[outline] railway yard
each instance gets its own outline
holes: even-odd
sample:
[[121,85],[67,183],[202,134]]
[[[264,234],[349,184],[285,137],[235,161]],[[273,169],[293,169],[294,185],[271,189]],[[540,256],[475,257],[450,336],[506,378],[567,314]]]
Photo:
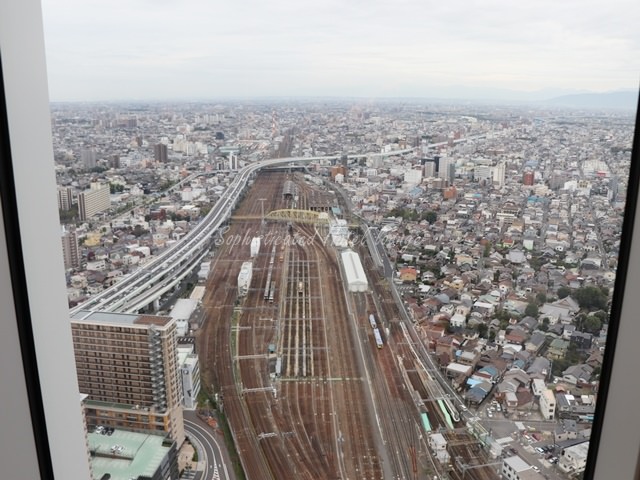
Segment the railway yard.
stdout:
[[[366,292],[349,292],[344,281],[339,252],[330,244],[327,224],[263,221],[264,213],[290,208],[324,210],[339,205],[335,197],[306,182],[301,174],[282,171],[265,171],[259,174],[232,218],[215,251],[203,304],[206,318],[197,336],[203,386],[216,393],[226,415],[246,479],[460,479],[497,479],[496,466],[461,423],[443,411],[443,400],[432,374],[417,355],[413,338],[401,318],[387,282],[362,245],[355,245],[367,273],[370,289]],[[441,433],[447,442],[451,459],[441,465],[428,447],[428,431]],[[238,276],[243,262],[252,262],[252,273],[245,297],[238,294]],[[295,183],[294,193],[282,194],[285,182]],[[254,253],[251,239],[261,237],[259,248]]]

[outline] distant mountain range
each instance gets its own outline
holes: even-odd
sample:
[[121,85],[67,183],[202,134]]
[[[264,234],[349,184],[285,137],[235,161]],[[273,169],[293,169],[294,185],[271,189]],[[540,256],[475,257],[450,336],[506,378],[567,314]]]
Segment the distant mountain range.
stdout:
[[578,108],[599,109],[624,109],[635,110],[638,105],[638,91],[617,91],[619,92],[597,93],[583,93],[558,96],[541,102],[545,104]]
[[404,98],[441,103],[469,103],[476,104],[480,103],[499,104],[524,105],[543,107],[566,107],[584,109],[615,109],[636,110],[638,103],[638,91],[629,89],[610,92],[597,93],[593,92],[567,89],[557,89],[549,88],[532,91],[525,91],[481,86],[455,85],[420,88],[409,85],[405,89],[395,92],[387,92],[383,97],[395,100]]

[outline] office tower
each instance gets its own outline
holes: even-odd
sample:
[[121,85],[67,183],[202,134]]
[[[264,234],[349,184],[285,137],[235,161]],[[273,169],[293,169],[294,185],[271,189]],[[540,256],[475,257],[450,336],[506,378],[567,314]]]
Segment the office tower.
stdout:
[[167,163],[168,159],[168,149],[167,145],[160,143],[155,145],[154,150],[154,158],[156,162],[165,163]]
[[76,232],[74,227],[67,231],[63,226],[62,235],[62,248],[64,265],[65,269],[80,268],[81,257],[78,245],[78,241]]
[[81,159],[82,163],[86,169],[90,169],[96,166],[97,157],[97,153],[95,148],[86,148],[81,150]]
[[175,320],[170,317],[149,315],[88,311],[79,311],[70,318],[79,390],[88,396],[85,402],[85,413],[88,425],[105,425],[146,432],[166,432],[180,446],[184,440],[184,429],[181,400],[181,382],[178,363]]
[[110,189],[108,185],[95,182],[91,184],[90,189],[80,193],[78,196],[78,207],[80,219],[84,221],[103,211],[107,210],[110,206]]
[[72,194],[73,190],[69,187],[58,187],[57,191],[58,197],[57,195],[58,203],[58,209],[66,211],[71,209],[72,205],[72,198],[73,198]]

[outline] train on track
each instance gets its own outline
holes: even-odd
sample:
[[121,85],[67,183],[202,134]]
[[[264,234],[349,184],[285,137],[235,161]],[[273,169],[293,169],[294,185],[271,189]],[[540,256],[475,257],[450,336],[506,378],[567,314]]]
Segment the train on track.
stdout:
[[421,418],[423,427],[426,433],[431,433],[432,429],[432,427],[428,417],[427,413],[423,412],[422,414],[421,412]]
[[369,321],[372,328],[375,329],[377,328],[377,323],[374,314],[370,314],[369,317]]
[[383,343],[382,337],[378,328],[374,328],[373,331],[377,348],[380,349],[382,348],[384,344]]

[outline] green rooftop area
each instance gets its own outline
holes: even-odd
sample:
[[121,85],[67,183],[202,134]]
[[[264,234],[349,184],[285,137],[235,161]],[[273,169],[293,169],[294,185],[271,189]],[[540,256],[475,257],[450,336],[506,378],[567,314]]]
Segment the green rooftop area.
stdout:
[[141,476],[152,477],[170,450],[170,446],[163,446],[165,436],[131,432],[117,429],[110,435],[93,432],[88,435],[89,448],[92,454],[91,461],[93,480],[99,480],[106,474],[110,474],[110,480],[127,480],[136,479]]

